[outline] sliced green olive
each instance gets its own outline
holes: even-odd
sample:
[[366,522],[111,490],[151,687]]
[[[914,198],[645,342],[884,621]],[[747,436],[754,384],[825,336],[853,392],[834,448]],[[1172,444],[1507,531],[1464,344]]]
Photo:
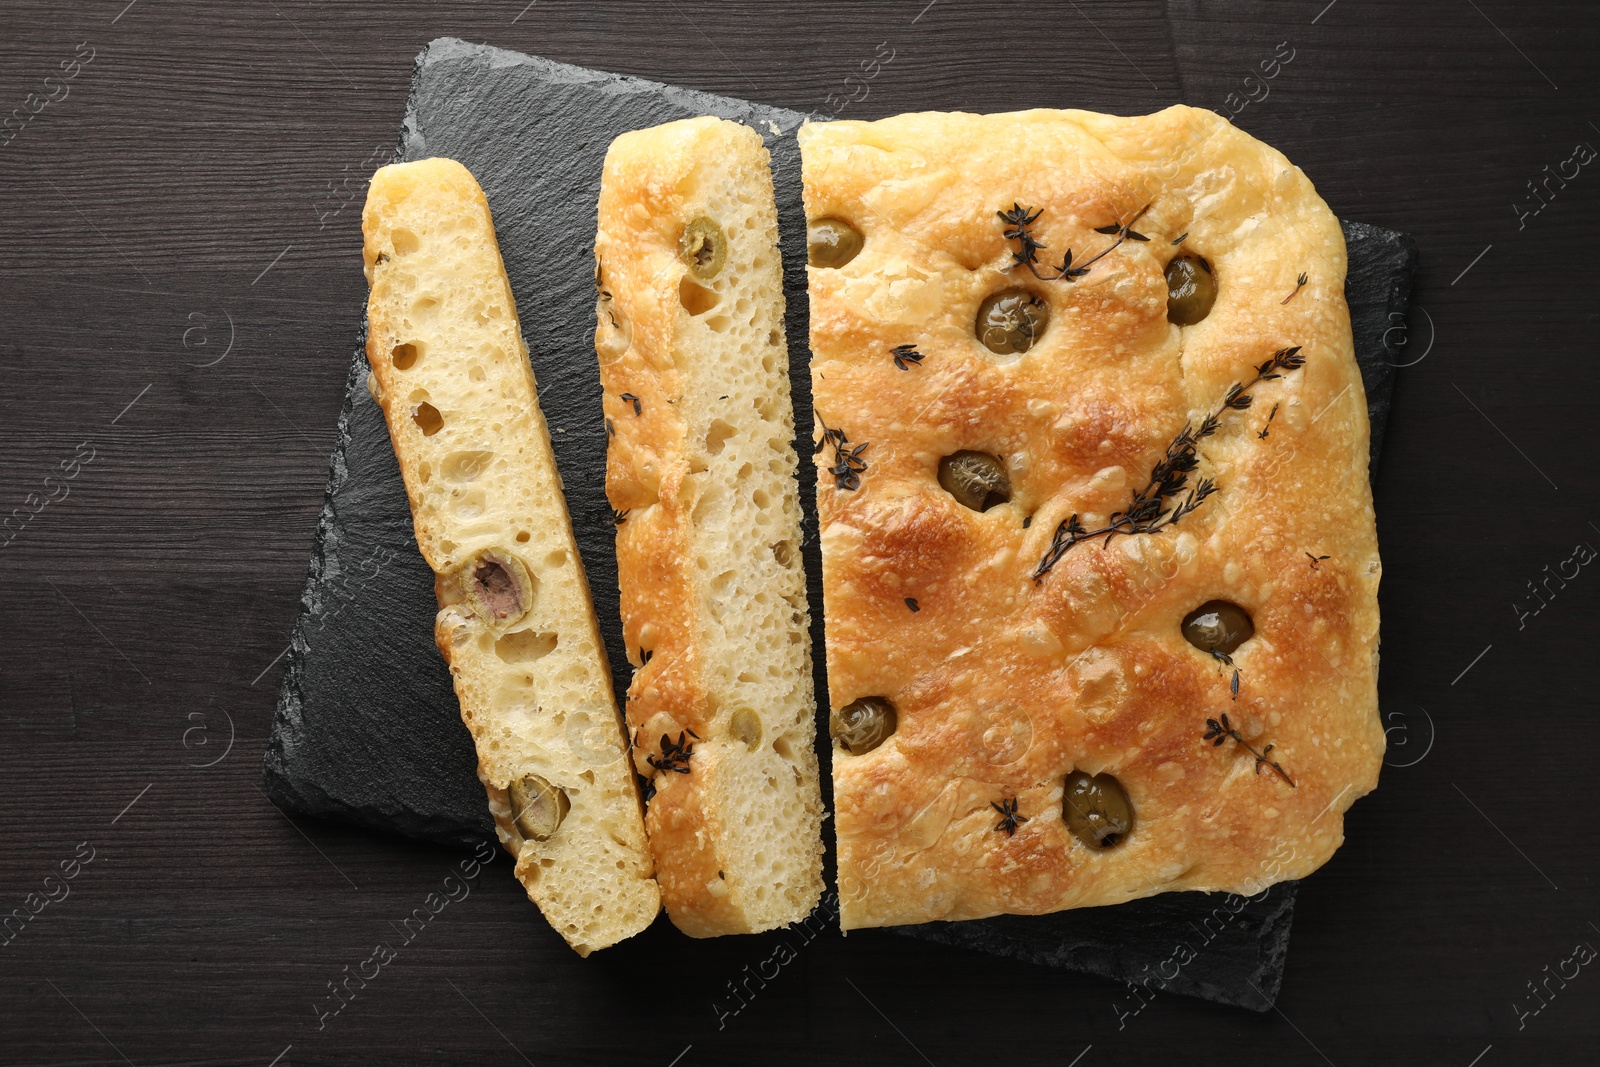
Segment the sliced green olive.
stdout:
[[728,730],[731,737],[744,743],[749,750],[753,751],[760,745],[763,734],[760,718],[752,708],[742,707],[735,710],[730,717]]
[[807,232],[809,265],[824,268],[841,268],[855,258],[863,248],[864,238],[860,231],[844,220],[832,217],[815,220],[808,224]]
[[991,295],[980,305],[975,324],[976,337],[995,354],[1019,354],[1027,352],[1038,340],[1047,326],[1050,315],[1049,305],[1039,297],[1023,288],[1005,290]]
[[496,548],[487,548],[474,555],[463,568],[466,595],[482,619],[503,629],[521,620],[531,607],[534,591],[531,577],[520,558]]
[[1125,792],[1115,777],[1109,774],[1091,776],[1081,771],[1074,771],[1066,777],[1063,805],[1063,817],[1070,831],[1087,846],[1102,850],[1112,848],[1130,833],[1134,823],[1133,809]]
[[1192,644],[1203,651],[1230,654],[1253,636],[1254,631],[1252,619],[1246,610],[1228,601],[1215,600],[1204,603],[1184,617],[1181,628],[1184,636]]
[[514,821],[524,837],[544,841],[554,834],[570,809],[570,801],[566,793],[539,775],[529,774],[512,783],[509,792]]
[[726,240],[722,229],[716,221],[704,216],[699,216],[690,221],[686,226],[680,241],[680,257],[694,276],[704,281],[708,281],[718,276],[726,261]]
[[959,502],[968,508],[981,512],[1011,499],[1011,487],[1004,463],[993,455],[979,451],[963,450],[941,459],[938,470],[939,484]]
[[1210,312],[1216,299],[1217,287],[1215,276],[1208,262],[1199,256],[1183,255],[1175,258],[1168,264],[1165,273],[1168,286],[1168,317],[1170,322],[1182,326],[1193,325],[1204,319]]
[[852,755],[863,754],[879,746],[896,731],[897,715],[891,702],[881,696],[860,698],[833,712],[830,718],[830,735]]

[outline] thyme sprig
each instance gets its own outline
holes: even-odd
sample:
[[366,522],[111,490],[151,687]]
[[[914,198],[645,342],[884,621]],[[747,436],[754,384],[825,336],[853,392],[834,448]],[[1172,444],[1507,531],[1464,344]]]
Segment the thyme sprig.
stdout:
[[1259,775],[1263,765],[1269,766],[1292,788],[1297,788],[1296,784],[1277,761],[1269,759],[1268,755],[1275,746],[1270,744],[1263,750],[1259,751],[1245,739],[1237,728],[1230,723],[1228,715],[1224,713],[1219,720],[1210,718],[1206,719],[1206,729],[1202,739],[1211,741],[1214,747],[1222,746],[1230,737],[1255,757],[1255,773]]
[[1106,235],[1115,235],[1116,239],[1109,247],[1077,266],[1071,265],[1072,251],[1067,249],[1057,277],[1070,282],[1088,273],[1090,267],[1099,260],[1128,240],[1147,242],[1150,238],[1131,229],[1133,224],[1138,221],[1149,209],[1151,205],[1147,204],[1125,223],[1115,223],[1096,228],[1095,232]]
[[[1277,379],[1305,364],[1300,345],[1280,349],[1256,368],[1256,375],[1248,381],[1232,384],[1218,409],[1205,417],[1198,429],[1187,423],[1169,445],[1164,457],[1153,466],[1148,484],[1135,492],[1127,510],[1112,513],[1105,525],[1093,530],[1084,527],[1075,513],[1059,524],[1032,577],[1037,584],[1074,545],[1104,535],[1108,546],[1113,535],[1158,533],[1198,509],[1205,500],[1221,488],[1210,478],[1202,479],[1191,488],[1187,480],[1199,467],[1199,441],[1216,433],[1224,411],[1249,409],[1253,399],[1249,391],[1261,382]],[[1186,495],[1171,503],[1181,493]]]
[[1018,812],[1018,798],[1009,798],[997,803],[991,801],[991,807],[1001,814],[1001,818],[994,828],[998,831],[1004,831],[1008,837],[1013,836],[1020,824],[1029,821],[1029,817],[1021,816]]
[[869,442],[863,442],[852,448],[847,448],[849,442],[844,430],[828,428],[819,415],[818,420],[824,430],[823,438],[816,443],[812,454],[820,452],[825,445],[831,445],[835,451],[835,463],[829,470],[839,490],[848,491],[859,489],[861,482],[860,475],[868,468],[868,464],[860,455],[868,446]]
[[904,371],[908,370],[910,365],[920,365],[925,355],[917,351],[914,344],[903,344],[892,348],[893,361],[898,370]]
[[1298,275],[1296,288],[1279,303],[1285,305],[1296,296],[1301,289],[1308,283],[1308,272],[1302,272]]
[[1096,228],[1094,232],[1106,235],[1115,235],[1116,239],[1112,244],[1086,261],[1074,266],[1072,249],[1066,250],[1061,264],[1053,274],[1041,274],[1038,268],[1038,252],[1048,247],[1038,240],[1030,228],[1042,214],[1042,209],[1034,209],[1015,202],[1010,210],[997,212],[997,216],[1009,227],[1003,231],[1004,239],[1018,241],[1018,248],[1012,252],[1013,266],[1026,266],[1035,277],[1041,280],[1063,280],[1071,282],[1087,274],[1092,265],[1128,240],[1147,242],[1149,238],[1131,228],[1152,206],[1147,204],[1125,223],[1115,222]]

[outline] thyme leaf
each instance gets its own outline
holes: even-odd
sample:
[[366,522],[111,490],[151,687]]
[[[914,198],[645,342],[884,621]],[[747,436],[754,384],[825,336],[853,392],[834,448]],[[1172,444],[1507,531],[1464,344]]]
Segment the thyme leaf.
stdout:
[[658,770],[690,774],[689,761],[694,753],[694,742],[686,742],[685,735],[701,740],[691,729],[679,734],[676,740],[663,733],[660,742],[662,754],[659,758],[654,755],[646,755],[646,762]]
[[859,489],[861,483],[860,474],[868,469],[868,464],[860,455],[868,446],[868,442],[861,443],[852,448],[848,448],[849,442],[844,430],[828,428],[818,415],[818,421],[824,428],[824,436],[814,447],[813,454],[820,452],[825,444],[834,447],[835,464],[829,469],[838,490],[849,491]]
[[991,807],[1002,815],[1000,821],[994,828],[998,831],[1004,831],[1008,837],[1013,836],[1020,824],[1029,821],[1029,817],[1021,816],[1018,812],[1018,798],[1006,798],[999,802],[991,802]]
[[917,351],[914,344],[902,344],[892,349],[893,362],[898,369],[902,371],[908,370],[910,364],[920,365],[925,355]]

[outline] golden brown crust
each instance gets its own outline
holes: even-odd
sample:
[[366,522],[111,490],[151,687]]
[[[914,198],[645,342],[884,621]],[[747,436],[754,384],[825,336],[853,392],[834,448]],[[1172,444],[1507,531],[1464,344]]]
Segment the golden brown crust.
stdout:
[[[815,410],[869,461],[856,492],[835,485],[832,447],[818,455],[831,706],[884,695],[900,713],[895,736],[863,756],[833,749],[843,927],[1057,911],[1183,889],[1250,891],[1318,868],[1342,842],[1342,811],[1375,786],[1384,743],[1376,709],[1379,560],[1367,473],[1368,421],[1344,297],[1345,249],[1338,223],[1304,176],[1278,153],[1208,112],[1179,107],[1137,119],[1050,110],[991,116],[928,114],[802,128],[807,216],[847,218],[865,234],[865,250],[843,269],[810,268]],[[1032,577],[1060,524],[1074,514],[1091,529],[1127,505],[1186,420],[1196,424],[1279,348],[1301,345],[1305,367],[1254,387],[1252,408],[1224,412],[1194,478],[1214,477],[1222,490],[1167,531],[1078,543],[1037,584]],[[1110,851],[1089,850],[1061,819],[1064,777],[1073,770],[1116,775],[1135,807],[1135,831]],[[996,356],[974,338],[980,300],[1019,285],[1050,302],[1051,324],[1025,356]],[[1078,265],[1117,239],[1095,230],[1133,218],[1148,241],[1127,240],[1074,281],[1038,279],[1016,265],[997,212],[1019,203],[1038,209],[1039,273],[1050,276],[1068,248]],[[1011,501],[981,513],[963,507],[935,480],[939,459],[965,448],[1005,456],[1014,489]],[[1233,600],[1252,613],[1257,635],[1232,655],[1242,684],[1232,700],[1229,669],[1183,639],[1180,620],[1209,599]],[[1167,321],[1164,265],[1181,250],[1213,264],[1221,292],[1208,318],[1182,329]],[[1218,748],[1203,738],[1207,719],[1224,715],[1293,777],[1293,789],[1229,737]],[[1026,820],[1008,837],[992,804],[1012,797]],[[890,350],[914,343],[923,363],[898,371]]]

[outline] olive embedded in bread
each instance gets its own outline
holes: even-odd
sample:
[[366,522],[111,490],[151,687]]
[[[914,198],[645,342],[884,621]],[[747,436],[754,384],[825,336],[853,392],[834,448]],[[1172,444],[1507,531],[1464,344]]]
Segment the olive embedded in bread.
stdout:
[[565,791],[553,786],[548,780],[537,774],[528,774],[510,784],[509,793],[515,824],[524,836],[536,840],[546,840],[554,834],[570,809],[570,801]]
[[729,735],[745,744],[746,748],[753,751],[760,745],[763,734],[760,718],[752,708],[742,707],[735,710],[729,718]]
[[724,233],[720,225],[714,220],[704,216],[698,216],[690,221],[686,226],[680,242],[680,257],[694,276],[704,281],[713,280],[721,271],[726,261],[727,245]]
[[1049,304],[1026,289],[1005,289],[986,298],[979,307],[975,325],[976,335],[983,344],[996,354],[1020,354],[1028,351],[1044,332],[1050,317]]
[[482,619],[499,628],[509,627],[519,621],[527,614],[533,598],[533,582],[524,564],[515,555],[490,547],[478,553],[465,566],[467,596]]
[[1011,487],[1005,464],[993,455],[979,451],[963,450],[941,459],[938,470],[939,484],[965,507],[981,512],[1011,499]]
[[1116,778],[1109,774],[1089,775],[1084,772],[1076,771],[1067,776],[1064,789],[1063,816],[1069,829],[1076,837],[1089,847],[1102,850],[1111,848],[1124,839],[1133,827],[1133,810],[1125,792]]
[[1186,639],[1196,647],[1206,652],[1230,654],[1254,635],[1253,621],[1245,609],[1229,601],[1213,600],[1201,605],[1184,618],[1181,629]]
[[875,749],[894,733],[897,727],[897,714],[891,702],[882,697],[860,698],[833,712],[830,718],[830,733],[851,755],[859,755]]
[[863,234],[849,223],[837,218],[823,218],[809,223],[807,233],[809,265],[824,268],[836,268],[843,267],[857,256],[864,246]]
[[1184,255],[1174,258],[1168,265],[1165,272],[1168,289],[1168,317],[1170,322],[1182,326],[1193,325],[1204,319],[1211,311],[1217,295],[1217,283],[1210,264],[1199,256]]

